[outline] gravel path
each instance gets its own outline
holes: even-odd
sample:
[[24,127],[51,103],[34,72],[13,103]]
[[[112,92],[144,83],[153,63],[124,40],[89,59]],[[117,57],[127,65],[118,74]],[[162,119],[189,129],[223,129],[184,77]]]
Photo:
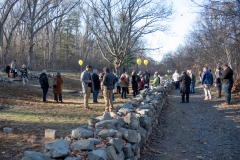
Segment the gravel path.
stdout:
[[181,99],[179,90],[174,90],[169,96],[169,103],[163,110],[159,120],[159,125],[155,128],[152,136],[142,153],[141,158],[143,160],[193,160],[197,159],[212,160],[240,160],[240,122],[234,121],[236,117],[239,118],[240,114],[240,109],[239,105],[232,105],[229,107],[223,107],[219,105],[222,102],[218,99],[214,99],[211,101],[203,101],[204,98],[202,88],[196,90],[196,93],[190,95],[190,103],[180,104]]

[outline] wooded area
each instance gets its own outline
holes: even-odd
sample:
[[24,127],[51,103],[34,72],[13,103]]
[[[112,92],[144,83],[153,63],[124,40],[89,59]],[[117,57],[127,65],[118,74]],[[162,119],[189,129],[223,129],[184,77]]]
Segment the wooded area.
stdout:
[[94,68],[101,69],[106,65],[116,69],[121,67],[126,69],[132,66],[136,66],[136,59],[141,55],[145,55],[150,48],[144,45],[143,40],[144,35],[158,31],[166,31],[167,27],[165,21],[172,15],[172,7],[163,1],[155,2],[148,0],[104,0],[98,1],[90,0],[86,1],[82,0],[8,0],[1,4],[1,17],[2,31],[0,26],[0,37],[1,41],[0,45],[2,48],[1,58],[2,65],[6,65],[16,58],[18,66],[25,63],[29,69],[39,68],[75,70],[81,68],[78,64],[79,59],[83,60],[84,64],[91,64]]
[[200,12],[196,22],[191,31],[186,37],[184,45],[179,46],[175,52],[166,54],[162,62],[162,63],[172,69],[184,70],[189,68],[195,70],[195,73],[205,65],[209,67],[214,71],[217,67],[222,65],[223,63],[227,63],[234,70],[235,78],[239,78],[240,76],[240,14],[240,0],[229,1],[225,0],[219,1],[207,1],[203,4],[198,4],[198,1],[193,2],[199,7],[201,7],[201,12]]
[[147,67],[141,65],[138,69],[150,71],[152,73],[158,70],[161,75],[165,75],[168,69],[172,71],[176,69],[180,71],[190,69],[194,70],[195,73],[205,65],[209,66],[213,71],[217,67],[226,62],[233,68],[236,77],[240,76],[240,33],[240,1],[236,0],[206,1],[200,4],[196,1],[188,2],[202,9],[199,15],[192,30],[186,37],[184,45],[179,46],[174,52],[166,53],[160,53],[165,55],[162,61],[158,62],[149,56],[149,52],[157,48],[149,48],[146,43],[145,35],[159,31],[164,32],[168,30],[167,21],[171,18],[173,11],[171,3],[167,1],[158,0],[154,1],[150,0],[85,0],[7,0],[1,3],[0,32],[0,40],[1,66],[3,67],[10,63],[13,59],[17,60],[18,68],[25,62],[29,69],[38,69],[45,68],[52,69],[81,70],[77,60],[83,60],[84,64],[91,64],[95,68],[100,70],[106,66],[124,71],[128,70],[137,69],[136,58],[148,59],[149,63]]

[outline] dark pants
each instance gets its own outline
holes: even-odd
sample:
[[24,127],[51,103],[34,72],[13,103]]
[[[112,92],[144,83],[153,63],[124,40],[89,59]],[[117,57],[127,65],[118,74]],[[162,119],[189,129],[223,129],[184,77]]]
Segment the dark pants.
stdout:
[[43,102],[47,101],[46,100],[46,96],[48,91],[48,88],[42,88],[43,92]]
[[231,92],[233,85],[233,83],[225,83],[224,85],[223,83],[223,88],[225,96],[225,101],[226,103],[230,103],[231,97]]
[[119,86],[117,86],[117,94],[121,94],[121,87]]
[[217,84],[216,87],[218,91],[218,98],[221,98],[222,85],[221,84]]
[[93,102],[98,102],[97,99],[99,92],[99,90],[94,90],[93,93]]
[[179,81],[175,81],[175,89],[179,89]]
[[134,98],[138,93],[138,85],[132,85],[133,93]]
[[195,93],[195,82],[191,82],[190,87],[190,91],[191,93]]
[[122,98],[126,98],[127,91],[127,87],[122,87],[122,91],[121,96]]
[[62,93],[57,94],[59,93],[54,93],[54,100],[58,102],[60,102],[58,101],[62,102]]
[[[182,93],[182,103],[186,103],[184,102],[189,103],[189,93]],[[185,99],[186,97],[186,101]]]

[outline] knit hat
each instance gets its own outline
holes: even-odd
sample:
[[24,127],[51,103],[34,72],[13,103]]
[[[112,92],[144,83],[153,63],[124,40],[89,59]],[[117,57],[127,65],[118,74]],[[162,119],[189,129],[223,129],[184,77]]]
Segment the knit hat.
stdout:
[[222,66],[228,67],[228,64],[226,63],[225,62]]

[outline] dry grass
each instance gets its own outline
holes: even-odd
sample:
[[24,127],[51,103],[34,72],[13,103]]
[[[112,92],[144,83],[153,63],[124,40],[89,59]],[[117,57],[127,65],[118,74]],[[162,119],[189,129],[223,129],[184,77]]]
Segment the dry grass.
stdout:
[[[23,86],[20,81],[12,84],[6,83],[0,83],[1,90],[0,95],[0,160],[16,160],[21,159],[22,155],[25,150],[34,150],[43,152],[43,142],[48,141],[44,137],[44,131],[49,128],[58,130],[63,137],[67,135],[71,129],[77,128],[81,125],[86,124],[89,119],[103,114],[104,108],[104,99],[99,96],[99,104],[92,103],[92,99],[89,100],[89,105],[94,109],[90,111],[85,110],[83,106],[83,98],[80,97],[77,91],[81,90],[81,84],[79,80],[80,74],[63,74],[64,85],[63,86],[63,104],[53,102],[53,96],[52,89],[50,88],[47,95],[48,103],[42,103],[42,90],[41,90],[37,79],[30,79],[30,85]],[[120,96],[115,94],[115,102],[114,106],[120,105],[129,99],[121,99]],[[14,134],[6,133],[2,131],[4,127],[9,127],[14,128]],[[52,83],[52,79],[48,80]]]

